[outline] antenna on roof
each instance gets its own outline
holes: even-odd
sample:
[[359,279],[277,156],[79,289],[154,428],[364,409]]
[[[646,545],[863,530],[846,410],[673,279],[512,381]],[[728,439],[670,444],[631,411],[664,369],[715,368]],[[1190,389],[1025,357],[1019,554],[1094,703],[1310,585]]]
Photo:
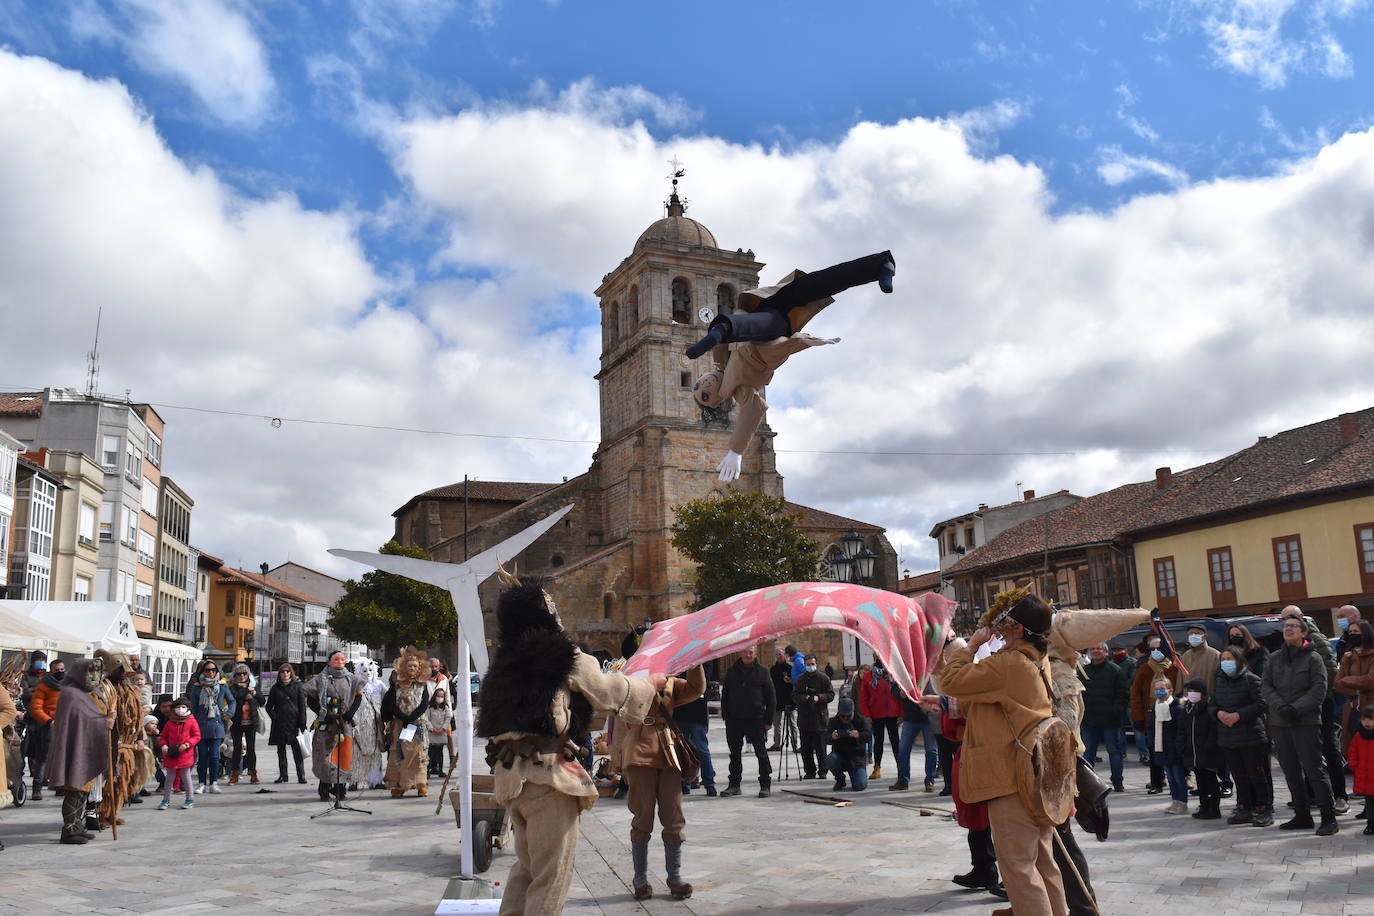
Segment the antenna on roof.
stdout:
[[99,374],[99,354],[98,349],[100,325],[103,311],[103,306],[98,311],[94,343],[93,348],[88,352],[87,357],[88,364],[85,394],[89,397],[95,396]]

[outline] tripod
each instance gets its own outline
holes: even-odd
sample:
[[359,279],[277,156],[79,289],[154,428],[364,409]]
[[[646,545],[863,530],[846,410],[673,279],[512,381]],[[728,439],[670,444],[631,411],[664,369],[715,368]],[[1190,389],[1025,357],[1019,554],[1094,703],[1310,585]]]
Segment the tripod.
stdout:
[[338,788],[341,784],[338,749],[344,737],[341,731],[339,733],[332,735],[332,744],[329,755],[330,761],[332,765],[334,778],[331,791],[333,797],[331,805],[326,809],[310,816],[311,820],[332,814],[339,811],[346,811],[371,815],[372,811],[351,806],[344,803]]

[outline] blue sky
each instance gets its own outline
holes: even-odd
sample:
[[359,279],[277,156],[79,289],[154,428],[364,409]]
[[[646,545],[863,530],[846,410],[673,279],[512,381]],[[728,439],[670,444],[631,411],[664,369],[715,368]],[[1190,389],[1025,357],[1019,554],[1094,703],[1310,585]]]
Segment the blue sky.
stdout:
[[[1369,326],[1370,259],[1358,242],[1370,184],[1374,11],[1366,0],[1183,0],[1125,3],[696,3],[688,5],[430,0],[87,0],[58,4],[33,0],[0,7],[1,116],[0,188],[27,226],[0,269],[0,305],[48,301],[54,314],[84,328],[98,299],[114,314],[104,387],[171,402],[169,391],[239,410],[340,416],[426,428],[504,430],[594,441],[598,334],[592,288],[661,209],[667,159],[679,154],[689,167],[686,194],[725,247],[752,247],[772,266],[820,263],[846,244],[894,248],[907,313],[860,294],[827,330],[847,337],[770,390],[779,447],[947,450],[1017,441],[1074,455],[943,464],[873,456],[848,476],[824,456],[784,455],[789,497],[885,524],[913,567],[933,559],[929,523],[1029,487],[1089,492],[1240,448],[1253,436],[1369,404],[1374,390],[1352,379]],[[196,443],[219,428],[187,415],[186,475],[205,497],[207,538],[254,530],[250,554],[319,556],[345,532],[366,545],[384,535],[388,512],[416,490],[462,476],[552,479],[584,469],[591,448],[414,442],[413,470],[369,498],[324,508],[303,474],[297,521],[280,519],[280,495],[255,502],[241,496],[265,452],[304,459],[277,434],[245,429],[241,456]],[[84,349],[62,343],[0,352],[11,368],[0,384],[80,384]],[[837,409],[825,375],[863,376],[901,409]],[[136,324],[185,317],[215,345],[189,374],[178,361],[187,341]],[[513,396],[494,383],[534,351],[551,377]],[[1321,366],[1295,384],[1273,379],[1268,367],[1319,352]],[[1003,377],[1019,357],[1046,367],[1033,381]],[[346,481],[362,471],[343,460],[331,471]],[[433,399],[409,394],[441,377]],[[1114,403],[1083,404],[1089,390]]]

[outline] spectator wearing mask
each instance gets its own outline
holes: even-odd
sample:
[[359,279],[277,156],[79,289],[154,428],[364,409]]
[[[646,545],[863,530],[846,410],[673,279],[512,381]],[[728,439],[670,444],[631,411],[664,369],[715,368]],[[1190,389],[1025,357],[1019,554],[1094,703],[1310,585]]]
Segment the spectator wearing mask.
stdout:
[[1257,677],[1261,677],[1269,654],[1255,639],[1247,627],[1241,624],[1233,624],[1228,627],[1228,646],[1238,650],[1248,670]]
[[1374,801],[1370,801],[1374,793],[1374,703],[1361,708],[1357,726],[1352,737],[1349,754],[1349,764],[1354,776],[1354,789],[1356,793],[1364,796],[1364,809],[1356,818],[1366,820],[1363,835],[1374,835]]
[[1374,628],[1369,621],[1358,620],[1341,639],[1346,649],[1339,662],[1335,684],[1336,690],[1344,699],[1341,748],[1346,754],[1359,724],[1360,711],[1374,703]]
[[1105,743],[1109,760],[1112,784],[1115,791],[1124,792],[1123,781],[1125,738],[1121,723],[1123,715],[1129,706],[1130,684],[1119,666],[1108,659],[1109,648],[1104,642],[1090,648],[1090,663],[1079,670],[1079,678],[1084,683],[1082,723],[1080,729],[1086,759],[1091,763],[1095,761],[1099,744]]
[[179,785],[184,793],[183,809],[194,808],[194,802],[191,772],[196,760],[196,746],[202,738],[197,721],[192,714],[190,699],[182,697],[170,702],[170,716],[163,725],[157,742],[162,749],[163,765],[167,774],[163,783],[163,798],[157,810],[165,810],[170,807],[172,794]]
[[1209,701],[1209,709],[1217,721],[1217,741],[1234,781],[1238,806],[1226,822],[1232,825],[1252,824],[1261,828],[1273,823],[1273,803],[1269,743],[1265,725],[1265,708],[1259,676],[1248,669],[1246,658],[1240,646],[1229,645],[1220,652],[1219,671],[1214,692]]
[[899,743],[899,723],[902,711],[901,704],[893,695],[892,688],[893,684],[882,662],[875,660],[868,674],[860,683],[857,709],[859,714],[872,723],[873,757],[873,766],[869,779],[880,778],[885,733],[895,756]]
[[1143,750],[1142,761],[1150,766],[1150,777],[1147,794],[1161,794],[1165,789],[1166,772],[1163,766],[1154,762],[1154,730],[1148,727],[1148,720],[1157,696],[1153,685],[1156,678],[1163,676],[1172,679],[1174,664],[1158,635],[1151,634],[1138,649],[1145,650],[1141,662],[1137,669],[1132,686],[1130,706],[1137,750]]
[[1346,604],[1335,611],[1335,619],[1339,634],[1334,649],[1338,663],[1350,646],[1346,639],[1351,630],[1355,629],[1362,618],[1361,612],[1353,605]]
[[1306,639],[1321,660],[1326,674],[1326,694],[1320,708],[1319,732],[1323,762],[1333,794],[1333,808],[1336,814],[1345,814],[1349,810],[1344,765],[1336,735],[1335,696],[1336,658],[1332,645],[1310,617],[1304,615],[1297,605],[1288,605],[1280,613],[1284,620],[1300,619],[1306,627]]
[[1172,679],[1166,676],[1160,676],[1155,679],[1152,686],[1154,697],[1146,724],[1151,750],[1151,766],[1163,768],[1171,796],[1171,803],[1164,811],[1168,814],[1187,814],[1188,790],[1186,772],[1179,746],[1179,729],[1183,714],[1182,705],[1172,692]]
[[[1179,665],[1175,666],[1174,675],[1176,692],[1182,693],[1185,688],[1185,681],[1194,677],[1201,678],[1204,682],[1204,689],[1209,696],[1213,687],[1219,656],[1219,651],[1208,644],[1206,628],[1200,625],[1189,626],[1186,636],[1188,647],[1182,650],[1179,657]],[[1185,677],[1183,673],[1185,669],[1188,673]]]
[[[29,800],[42,800],[41,788],[45,780],[45,769],[52,731],[52,722],[56,714],[58,698],[65,678],[65,663],[59,659],[54,660],[49,667],[44,658],[39,658],[30,665],[42,665],[41,674],[23,699],[26,709],[26,727],[22,747],[23,755],[27,760],[32,782]],[[40,651],[33,656],[43,656]]]
[[816,656],[807,654],[804,659],[804,670],[793,686],[793,696],[797,709],[797,723],[800,736],[803,773],[802,779],[824,778],[826,771],[826,729],[829,719],[829,704],[834,698],[832,681],[817,669]]
[[1331,784],[1323,763],[1320,736],[1321,709],[1327,689],[1324,664],[1309,639],[1308,625],[1300,616],[1285,616],[1283,627],[1284,645],[1270,656],[1262,681],[1262,693],[1270,713],[1269,725],[1275,749],[1293,801],[1294,817],[1280,826],[1281,830],[1310,829],[1314,826],[1310,806],[1309,783],[1314,787],[1321,818],[1316,834],[1326,836],[1338,832]]
[[1198,790],[1199,806],[1192,816],[1201,819],[1217,819],[1221,817],[1218,771],[1224,761],[1217,742],[1217,724],[1208,707],[1208,695],[1204,679],[1196,676],[1185,683],[1181,708],[1182,718],[1178,727],[1179,750],[1180,762],[1193,773]]
[[869,724],[861,714],[855,714],[855,703],[846,697],[838,702],[836,715],[827,723],[827,738],[832,749],[826,759],[827,769],[837,778],[832,790],[837,791],[846,788],[846,775],[852,784],[854,791],[862,791],[867,788],[868,776],[866,771],[867,747],[872,733]]
[[772,680],[775,700],[773,723],[773,744],[767,749],[777,752],[785,743],[795,750],[797,743],[795,708],[792,697],[793,677],[793,667],[784,649],[775,649],[775,660],[769,671]]

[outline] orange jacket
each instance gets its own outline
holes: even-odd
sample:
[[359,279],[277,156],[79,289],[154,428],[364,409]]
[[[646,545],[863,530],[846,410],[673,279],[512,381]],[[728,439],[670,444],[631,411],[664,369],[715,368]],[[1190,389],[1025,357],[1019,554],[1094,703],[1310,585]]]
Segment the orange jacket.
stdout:
[[55,715],[58,698],[60,690],[51,686],[41,679],[34,691],[28,711],[28,715],[43,725],[47,725]]

